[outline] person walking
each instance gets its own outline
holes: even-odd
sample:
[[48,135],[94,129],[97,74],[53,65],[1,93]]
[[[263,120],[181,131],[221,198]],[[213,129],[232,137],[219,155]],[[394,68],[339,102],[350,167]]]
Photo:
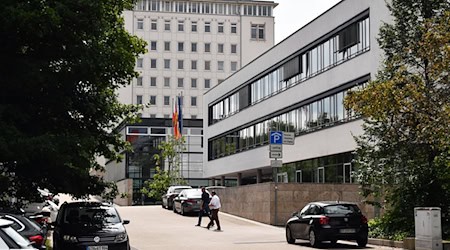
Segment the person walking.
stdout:
[[221,231],[221,228],[218,215],[219,210],[221,206],[220,199],[217,195],[215,191],[213,191],[211,200],[209,204],[209,206],[211,210],[211,219],[207,227],[207,229],[208,229],[214,225],[214,221],[216,223],[217,227],[218,228],[214,231]]
[[210,210],[209,208],[210,196],[208,192],[206,192],[205,187],[201,187],[202,194],[201,199],[200,211],[199,212],[198,223],[194,226],[201,226],[201,223],[203,215],[206,214],[209,218],[211,220]]

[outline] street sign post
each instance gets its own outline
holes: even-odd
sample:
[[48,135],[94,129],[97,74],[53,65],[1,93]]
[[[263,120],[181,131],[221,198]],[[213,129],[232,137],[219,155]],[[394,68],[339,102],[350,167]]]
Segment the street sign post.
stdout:
[[282,152],[274,152],[270,151],[269,156],[269,158],[282,158]]
[[282,144],[290,145],[294,145],[295,140],[295,136],[294,132],[283,132],[283,135]]
[[282,161],[280,160],[271,160],[271,167],[275,168],[279,168],[282,167]]

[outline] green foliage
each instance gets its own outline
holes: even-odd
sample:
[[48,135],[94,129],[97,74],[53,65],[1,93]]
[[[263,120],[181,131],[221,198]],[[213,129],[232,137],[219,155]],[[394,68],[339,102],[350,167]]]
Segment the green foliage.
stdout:
[[[376,80],[372,81],[366,89],[349,94],[345,101],[347,106],[364,117],[364,134],[356,138],[357,145],[356,160],[359,170],[357,177],[361,185],[361,191],[370,203],[383,207],[386,211],[382,221],[382,226],[386,232],[412,235],[414,228],[414,207],[423,206],[440,207],[443,215],[443,228],[449,228],[450,190],[450,98],[450,85],[448,73],[450,66],[450,4],[446,1],[393,0],[390,8],[394,17],[394,24],[384,24],[380,31],[379,42],[385,53],[385,60]],[[444,236],[450,232],[444,230]]]
[[[167,190],[169,186],[177,184],[178,185],[183,185],[187,184],[187,183],[180,174],[180,169],[179,169],[181,161],[180,155],[185,149],[184,145],[185,143],[185,138],[184,136],[179,139],[174,138],[173,136],[169,136],[167,141],[162,141],[158,146],[159,151],[160,149],[160,154],[156,154],[153,156],[156,161],[157,166],[156,169],[156,174],[154,175],[152,180],[145,181],[144,185],[141,191],[150,198],[157,200],[161,200],[162,196]],[[164,163],[168,163],[167,170],[162,170],[161,167]]]
[[385,216],[381,218],[377,218],[369,220],[368,224],[369,228],[369,238],[388,239],[390,240],[401,241],[405,238],[412,235],[411,234],[410,232],[399,231],[398,229],[394,228],[392,228],[392,222],[391,224],[389,220],[390,218],[389,216]]
[[90,194],[97,195],[110,188],[113,183],[105,182],[102,177],[91,175],[92,170],[101,172],[105,169],[97,163],[96,158],[102,156],[108,159],[121,160],[119,153],[130,148],[114,128],[121,122],[132,122],[139,107],[119,103],[115,91],[128,84],[138,74],[134,71],[135,59],[139,54],[145,53],[145,42],[131,35],[125,30],[122,15],[122,10],[132,8],[133,0],[110,0],[98,1],[76,0],[50,0],[46,1],[34,0],[3,0],[0,9],[0,33],[2,37],[0,44],[1,63],[0,72],[2,76],[0,98],[0,196],[5,200],[9,195],[21,198],[33,198],[36,194],[36,187],[45,187],[54,193],[69,193],[79,197]]

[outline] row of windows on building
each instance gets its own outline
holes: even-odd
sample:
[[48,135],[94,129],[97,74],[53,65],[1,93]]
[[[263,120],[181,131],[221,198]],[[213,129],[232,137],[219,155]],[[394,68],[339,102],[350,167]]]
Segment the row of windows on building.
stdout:
[[[292,110],[286,111],[285,113],[271,117],[261,122],[256,123],[242,129],[236,131],[232,131],[225,134],[208,142],[209,150],[208,158],[211,160],[233,154],[243,150],[247,150],[256,147],[264,145],[269,143],[269,131],[277,131],[294,132],[296,136],[314,131],[326,127],[335,125],[352,120],[357,118],[354,112],[344,108],[344,99],[347,95],[348,89],[300,106]],[[350,90],[353,90],[365,87],[367,81],[363,81],[352,87]]]
[[[230,44],[229,50],[225,50],[225,44],[223,43],[217,43],[217,47],[213,52],[212,48],[212,44],[210,43],[205,43],[207,42],[203,43],[203,53],[212,53],[225,54],[223,53],[232,54],[237,54],[237,44]],[[165,41],[162,49],[161,46],[158,50],[158,41],[149,41],[149,50],[152,51],[158,51],[171,52],[171,42],[169,41]],[[183,52],[187,51],[185,44],[185,42],[177,42],[177,44],[176,51],[181,52]],[[191,53],[195,53],[200,52],[198,48],[199,47],[197,42],[191,42],[190,51]]]
[[[217,33],[225,33],[225,22],[201,21],[203,28],[204,33],[212,33],[212,23],[216,24]],[[163,31],[172,31],[172,20],[168,19],[162,20],[165,22],[158,25],[158,20],[162,19],[156,19],[152,18],[154,19],[150,19],[150,31],[158,31],[158,27],[163,24]],[[146,25],[145,24],[145,18],[137,18],[136,22],[136,26],[137,30],[145,30]],[[199,32],[199,21],[190,21],[190,27],[189,31],[192,33]],[[177,31],[182,32],[186,31],[186,20],[177,20]],[[228,34],[238,34],[238,27],[237,23],[230,23],[229,30]]]
[[[204,60],[206,61],[203,61],[203,65],[202,70],[211,71],[212,69],[212,65],[211,67],[212,62],[208,60]],[[198,60],[191,60],[190,63],[190,70],[194,70],[194,71],[199,69],[199,65]],[[226,70],[225,65],[225,61],[217,61],[217,66],[216,71],[224,71]],[[237,71],[238,67],[238,62],[236,61],[232,61],[228,63],[230,63],[229,70],[232,72]],[[185,60],[177,60],[176,63],[177,61],[176,69],[180,70],[184,70],[185,68]],[[170,59],[163,59],[163,69],[171,69],[171,64],[172,60]],[[150,69],[157,69],[158,67],[158,59],[150,59]],[[136,65],[138,69],[140,69],[144,68],[143,58],[138,58],[137,61]]]
[[207,14],[226,15],[235,15],[258,16],[272,16],[273,10],[273,6],[269,5],[246,4],[226,3],[218,3],[211,1],[210,2],[204,1],[175,1],[153,0],[138,0],[135,6],[135,10],[140,11],[166,12],[183,13]]
[[[198,88],[199,84],[198,85],[199,80],[196,78],[191,78],[190,81],[190,85],[191,89],[195,89]],[[163,87],[171,88],[171,77],[163,77]],[[150,77],[149,86],[152,87],[157,87],[158,85],[158,77]],[[184,88],[185,86],[185,79],[183,78],[177,78],[177,87],[180,88]],[[203,82],[203,89],[207,89],[211,88],[211,79],[204,79]],[[136,86],[139,87],[144,87],[144,83],[143,77],[138,77],[136,82]],[[224,79],[218,79],[218,84],[222,83]]]
[[[369,18],[367,17],[359,21],[350,25],[341,31],[313,47],[308,49],[271,72],[231,94],[217,103],[210,107],[213,117],[207,123],[211,125],[232,115],[249,106],[257,103],[298,84],[327,70],[355,57],[360,54],[366,52],[370,49]],[[250,94],[250,98],[242,99],[242,96],[246,96],[248,91]]]
[[[170,106],[174,101],[172,100],[171,102],[171,97],[169,96],[163,96],[162,99],[162,105],[166,106]],[[147,104],[153,105],[157,105],[160,103],[157,103],[158,96],[154,95],[150,95]],[[190,106],[192,107],[196,107],[197,105],[197,97],[195,96],[191,96],[190,99]],[[136,98],[136,104],[144,104],[143,95],[137,95]],[[182,101],[182,105],[184,105],[184,101]],[[185,98],[181,99],[184,100],[184,99]]]

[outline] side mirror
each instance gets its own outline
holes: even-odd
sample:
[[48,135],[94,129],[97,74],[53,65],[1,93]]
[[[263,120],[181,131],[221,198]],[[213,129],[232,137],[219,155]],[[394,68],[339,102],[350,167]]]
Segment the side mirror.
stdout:
[[123,220],[122,224],[124,224],[125,225],[130,223],[130,220]]

